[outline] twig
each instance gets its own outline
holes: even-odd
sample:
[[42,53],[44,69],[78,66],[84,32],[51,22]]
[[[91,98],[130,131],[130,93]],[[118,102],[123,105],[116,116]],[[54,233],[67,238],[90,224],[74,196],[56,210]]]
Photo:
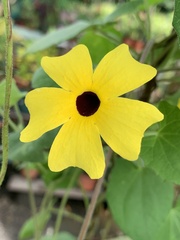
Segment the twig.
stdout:
[[103,177],[99,179],[96,185],[94,192],[92,196],[92,198],[87,211],[84,221],[79,234],[78,239],[79,240],[84,240],[86,236],[91,220],[93,215],[97,200],[98,197],[101,191],[106,174],[107,169],[108,167],[108,163],[109,163],[111,158],[113,154],[113,152],[109,147],[109,149],[106,156],[106,168]]

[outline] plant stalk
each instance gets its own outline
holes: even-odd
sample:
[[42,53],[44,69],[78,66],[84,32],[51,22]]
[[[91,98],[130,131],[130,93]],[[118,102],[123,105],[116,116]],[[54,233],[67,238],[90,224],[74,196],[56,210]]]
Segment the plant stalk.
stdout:
[[12,81],[13,63],[13,51],[12,30],[12,25],[11,20],[10,9],[9,0],[2,0],[4,16],[5,21],[6,41],[6,45],[5,47],[6,51],[5,55],[6,61],[6,65],[5,69],[6,75],[6,86],[5,93],[4,112],[3,116],[2,135],[2,147],[3,151],[2,156],[2,164],[0,172],[0,185],[2,185],[7,170],[8,160],[8,150],[9,146],[8,129],[9,116],[10,106],[10,98]]
[[99,179],[97,183],[90,203],[88,209],[83,223],[78,237],[78,240],[84,240],[86,237],[87,232],[93,215],[97,201],[98,197],[101,192],[104,181],[106,174],[106,173],[108,166],[108,162],[109,164],[111,157],[112,159],[113,152],[110,148],[109,149],[106,156],[106,169],[105,169],[103,177]]
[[32,180],[30,176],[30,172],[28,169],[26,173],[26,178],[28,183],[28,187],[29,191],[28,190],[29,196],[29,200],[32,213],[33,218],[34,230],[34,240],[38,240],[40,238],[38,224],[39,224],[37,218],[37,210],[35,198],[32,187]]
[[64,211],[66,204],[67,203],[70,192],[80,172],[80,169],[76,168],[74,172],[67,187],[66,191],[61,201],[57,216],[56,222],[55,224],[54,235],[55,237],[57,233],[58,234],[61,224],[64,213]]

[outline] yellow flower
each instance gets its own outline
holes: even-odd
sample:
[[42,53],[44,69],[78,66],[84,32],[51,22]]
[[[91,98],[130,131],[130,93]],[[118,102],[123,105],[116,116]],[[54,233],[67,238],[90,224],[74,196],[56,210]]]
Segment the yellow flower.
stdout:
[[140,150],[141,142],[144,132],[150,125],[163,119],[163,115],[153,105],[135,100],[127,99],[119,96],[137,88],[153,78],[156,74],[156,69],[150,66],[137,62],[130,54],[127,45],[122,44],[106,55],[101,61],[93,73],[92,64],[88,49],[83,45],[79,45],[75,47],[68,53],[63,56],[57,57],[43,57],[41,64],[45,72],[62,88],[41,88],[33,90],[27,94],[25,102],[30,112],[30,120],[28,125],[21,133],[20,141],[29,142],[37,139],[46,132],[63,124],[55,139],[50,150],[48,161],[49,168],[53,171],[60,171],[70,166],[76,166],[85,170],[91,178],[100,178],[104,171],[105,166],[104,155],[100,136],[119,155],[128,160],[137,160]]

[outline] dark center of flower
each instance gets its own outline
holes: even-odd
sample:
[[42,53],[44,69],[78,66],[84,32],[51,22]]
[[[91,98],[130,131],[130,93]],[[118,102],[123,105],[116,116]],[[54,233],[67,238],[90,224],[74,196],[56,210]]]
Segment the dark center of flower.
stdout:
[[78,111],[80,115],[85,116],[87,116],[86,117],[94,114],[98,109],[100,105],[100,101],[98,97],[95,93],[88,91],[87,91],[77,97],[76,102],[76,106]]

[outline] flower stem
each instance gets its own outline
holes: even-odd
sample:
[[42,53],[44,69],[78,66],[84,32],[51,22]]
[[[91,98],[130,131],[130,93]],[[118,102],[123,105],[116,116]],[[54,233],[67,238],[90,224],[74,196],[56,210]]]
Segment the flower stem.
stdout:
[[6,34],[6,61],[6,70],[5,68],[6,74],[6,86],[5,95],[4,110],[4,114],[2,130],[2,147],[3,151],[2,156],[2,164],[0,172],[0,184],[1,186],[7,170],[8,158],[8,150],[9,146],[8,131],[9,109],[10,111],[10,102],[11,86],[12,82],[13,62],[13,50],[12,31],[12,27],[11,23],[10,10],[9,1],[7,0],[2,0],[3,6]]
[[30,176],[30,172],[29,169],[26,173],[26,178],[28,183],[28,187],[29,191],[28,190],[29,196],[29,200],[32,213],[33,218],[34,230],[34,240],[36,240],[40,239],[38,225],[39,224],[37,220],[37,210],[35,198],[32,187],[32,181]]
[[154,45],[154,40],[152,39],[148,41],[143,51],[139,61],[142,63],[143,63],[147,60],[146,59],[151,51]]
[[17,103],[14,105],[15,110],[18,120],[19,126],[20,124],[20,129],[23,128],[24,124],[24,122],[21,112]]
[[151,14],[151,10],[148,6],[148,2],[149,1],[145,0],[145,7],[147,7],[147,12],[146,10],[147,17],[146,22],[146,26],[147,32],[146,30],[147,40],[149,40],[151,39],[151,17],[150,19]]
[[86,236],[91,220],[94,212],[98,197],[101,191],[106,174],[107,169],[108,167],[108,163],[109,163],[111,158],[113,154],[113,152],[109,147],[109,149],[106,156],[106,168],[103,177],[99,179],[97,183],[90,203],[88,209],[83,223],[78,237],[78,240],[84,240]]
[[[13,131],[18,131],[19,129],[17,125],[9,118],[8,121],[9,126],[10,126]],[[0,116],[3,117],[4,115],[4,111],[1,107],[0,109]]]
[[69,194],[74,183],[80,172],[80,169],[76,168],[74,172],[67,187],[66,191],[63,197],[58,211],[57,218],[55,225],[54,232],[54,236],[58,233],[60,228],[63,216],[64,211],[69,195]]

